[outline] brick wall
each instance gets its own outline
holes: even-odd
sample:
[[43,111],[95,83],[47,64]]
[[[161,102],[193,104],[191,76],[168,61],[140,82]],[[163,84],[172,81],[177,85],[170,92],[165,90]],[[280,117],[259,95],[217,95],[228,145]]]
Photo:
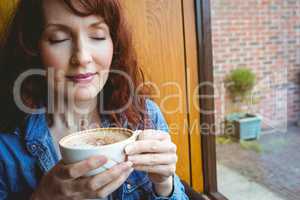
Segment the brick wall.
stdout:
[[[214,73],[216,97],[215,102],[217,126],[221,124],[225,115],[229,112],[228,105],[229,100],[223,85],[224,77],[227,74],[233,69],[240,66],[245,66],[253,69],[257,76],[257,84],[254,90],[255,96],[261,100],[251,106],[243,108],[250,111],[263,115],[263,125],[265,128],[270,127],[285,128],[286,122],[294,122],[300,119],[300,12],[300,0],[211,0],[212,16],[212,31],[214,63]],[[217,127],[218,133],[221,129]]]

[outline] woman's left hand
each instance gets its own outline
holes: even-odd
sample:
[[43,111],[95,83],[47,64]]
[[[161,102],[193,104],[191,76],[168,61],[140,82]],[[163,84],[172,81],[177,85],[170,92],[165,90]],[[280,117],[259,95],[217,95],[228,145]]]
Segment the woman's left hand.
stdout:
[[173,175],[175,174],[176,168],[177,157],[176,150],[176,144],[172,143],[170,135],[167,133],[159,130],[155,130],[149,129],[140,132],[138,140],[131,144],[126,147],[125,151],[128,156],[128,160],[132,162],[134,169],[147,172],[151,181],[154,183],[155,190],[158,195],[165,196],[169,196],[172,191],[173,183]]

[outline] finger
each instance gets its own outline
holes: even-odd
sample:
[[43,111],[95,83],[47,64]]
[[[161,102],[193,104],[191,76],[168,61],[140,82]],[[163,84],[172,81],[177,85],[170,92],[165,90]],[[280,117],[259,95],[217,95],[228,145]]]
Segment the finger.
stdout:
[[135,168],[133,169],[146,172],[151,173],[162,175],[167,177],[172,175],[175,174],[176,170],[176,165],[154,165],[150,166],[146,165],[138,165],[133,167]]
[[177,149],[175,144],[171,142],[167,141],[149,140],[140,140],[142,141],[137,141],[127,146],[125,149],[126,154],[129,155],[144,153],[176,153],[176,151]]
[[171,154],[164,153],[160,154],[140,154],[136,155],[128,156],[128,160],[132,162],[133,162],[134,165],[158,165],[173,164],[177,162],[177,155],[175,154]]
[[161,141],[166,140],[170,141],[171,139],[170,135],[168,135],[170,134],[164,131],[151,129],[149,129],[141,131],[138,137],[138,140],[159,140]]
[[132,172],[133,170],[133,168],[131,168],[128,170],[118,178],[115,180],[111,182],[102,188],[98,191],[97,192],[97,198],[105,198],[110,194],[120,187],[126,180]]
[[103,165],[107,162],[107,158],[103,156],[94,156],[87,159],[74,164],[64,165],[57,170],[57,176],[58,176],[62,179],[75,179],[80,177],[84,175],[90,171],[94,169],[96,169]]
[[124,163],[113,166],[113,167],[106,171],[94,176],[95,177],[88,177],[79,181],[80,182],[75,182],[73,187],[74,189],[74,191],[82,191],[92,192],[97,190],[105,185],[109,184],[111,182],[119,177],[123,174],[124,174],[124,171],[127,171],[132,167],[133,163],[131,162],[124,162]]

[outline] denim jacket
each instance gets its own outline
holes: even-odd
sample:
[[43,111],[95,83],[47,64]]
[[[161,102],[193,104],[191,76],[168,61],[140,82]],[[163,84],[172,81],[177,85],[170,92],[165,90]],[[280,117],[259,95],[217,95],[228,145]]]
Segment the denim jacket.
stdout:
[[[17,127],[13,133],[0,133],[0,200],[28,200],[37,187],[42,176],[46,173],[59,161],[57,152],[56,152],[52,137],[48,128],[45,114],[30,114],[26,119],[26,126],[23,134]],[[113,199],[132,200],[143,199],[160,200],[164,199],[181,200],[188,199],[185,193],[184,188],[177,175],[173,175],[173,191],[170,198],[160,197],[155,194],[152,183],[145,172],[134,170],[128,178],[113,194],[109,196],[109,199]],[[153,123],[153,128],[163,130],[168,132],[168,127],[161,112],[156,104],[152,100],[147,100],[146,103],[147,110],[149,114],[149,120]],[[107,119],[103,118],[101,121],[101,127],[108,127],[112,126]],[[126,121],[125,119],[123,126],[126,127]]]

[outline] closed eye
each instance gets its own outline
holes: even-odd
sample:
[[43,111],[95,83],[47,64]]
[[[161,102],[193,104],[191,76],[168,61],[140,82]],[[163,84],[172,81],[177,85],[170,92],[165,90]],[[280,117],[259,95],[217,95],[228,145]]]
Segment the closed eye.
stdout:
[[91,39],[99,41],[105,40],[107,38],[103,37],[91,37]]
[[64,42],[70,39],[61,39],[59,40],[50,40],[48,41],[52,44],[56,44]]

